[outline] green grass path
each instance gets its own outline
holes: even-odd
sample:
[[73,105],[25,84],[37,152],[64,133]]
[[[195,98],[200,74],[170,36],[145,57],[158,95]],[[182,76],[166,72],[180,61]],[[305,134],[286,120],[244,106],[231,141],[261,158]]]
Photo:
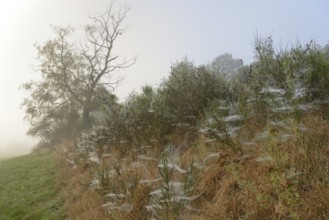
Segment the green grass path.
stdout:
[[52,155],[38,152],[4,161],[0,161],[0,220],[7,220],[15,219],[19,220],[28,219],[34,220],[45,219],[63,219],[64,213],[62,209],[63,200],[58,195],[58,190],[56,186],[56,169],[54,160]]

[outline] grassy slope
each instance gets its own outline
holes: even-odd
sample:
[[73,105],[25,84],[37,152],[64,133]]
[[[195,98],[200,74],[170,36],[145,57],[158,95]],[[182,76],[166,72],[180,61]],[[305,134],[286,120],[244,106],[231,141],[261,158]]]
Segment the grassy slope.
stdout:
[[58,191],[56,185],[56,172],[55,163],[52,155],[38,152],[8,160],[2,161],[0,163],[0,219],[61,219],[64,213],[61,207],[63,203],[62,199],[57,196]]

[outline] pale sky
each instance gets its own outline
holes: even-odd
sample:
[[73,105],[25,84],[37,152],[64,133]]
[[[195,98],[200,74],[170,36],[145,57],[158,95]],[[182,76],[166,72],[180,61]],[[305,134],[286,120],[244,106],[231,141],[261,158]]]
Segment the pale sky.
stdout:
[[[132,90],[138,91],[145,83],[155,86],[160,83],[162,78],[168,76],[171,64],[187,56],[197,64],[206,64],[219,55],[229,51],[236,58],[242,58],[246,64],[253,60],[253,50],[252,43],[256,33],[262,36],[272,36],[278,46],[294,43],[297,39],[303,44],[314,38],[319,45],[324,45],[328,43],[329,35],[328,23],[329,19],[329,1],[325,0],[267,0],[161,0],[116,0],[116,7],[126,5],[131,9],[126,19],[128,30],[117,43],[116,49],[119,55],[129,58],[137,55],[137,63],[127,71],[121,73],[125,79],[119,86],[116,93],[122,101]],[[30,66],[37,64],[34,43],[42,43],[53,36],[50,25],[70,25],[74,27],[78,27],[87,23],[89,14],[96,15],[104,12],[109,4],[109,0],[0,0],[0,98],[1,102],[0,113],[0,159],[8,154],[16,155],[28,152],[33,144],[33,140],[25,135],[28,125],[23,121],[24,113],[19,107],[25,94],[18,89],[20,84],[36,77],[37,73],[33,72]]]

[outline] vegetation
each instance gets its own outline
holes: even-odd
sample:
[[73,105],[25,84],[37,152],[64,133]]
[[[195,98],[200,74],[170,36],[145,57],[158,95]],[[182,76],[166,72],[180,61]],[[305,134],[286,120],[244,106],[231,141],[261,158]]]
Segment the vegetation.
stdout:
[[[244,66],[242,61],[229,54],[220,55],[209,64],[196,66],[187,57],[173,65],[168,78],[164,79],[157,89],[146,85],[140,93],[132,93],[124,103],[118,103],[116,96],[107,87],[111,86],[100,79],[107,74],[113,74],[113,70],[128,67],[130,63],[111,64],[118,58],[110,55],[114,40],[121,34],[120,24],[124,20],[126,11],[116,16],[109,10],[104,16],[94,19],[96,26],[87,26],[86,30],[88,45],[79,50],[66,42],[70,30],[60,28],[56,38],[39,48],[43,77],[41,82],[24,84],[31,94],[23,104],[26,108],[27,118],[31,123],[30,135],[39,136],[46,144],[56,145],[56,153],[61,169],[61,184],[67,210],[72,219],[143,219],[147,218],[178,219],[328,219],[329,211],[329,152],[328,148],[329,134],[328,110],[329,100],[329,46],[319,46],[312,41],[305,45],[296,44],[285,50],[275,50],[271,38],[256,38],[255,43],[255,61],[250,65]],[[63,131],[70,136],[58,135]],[[92,119],[92,115],[103,116]]]
[[55,162],[53,156],[49,154],[41,152],[36,152],[31,154],[0,162],[0,211],[0,219],[64,219],[64,210],[62,209],[63,199],[58,194],[59,189],[56,183],[57,179]]
[[31,126],[28,134],[41,138],[41,144],[54,144],[64,138],[71,138],[79,132],[81,128],[89,128],[94,124],[91,113],[99,111],[107,102],[111,101],[110,89],[113,89],[119,80],[113,78],[113,72],[119,69],[126,68],[133,64],[134,61],[119,60],[118,56],[114,54],[113,49],[116,40],[124,31],[123,22],[127,13],[127,9],[114,13],[111,6],[104,15],[97,17],[91,17],[92,23],[85,26],[84,33],[86,40],[82,42],[72,42],[69,37],[74,33],[74,29],[67,27],[54,27],[55,37],[42,45],[37,45],[38,55],[40,62],[41,81],[34,81],[23,84],[23,88],[31,94],[24,100],[23,105],[26,111],[26,119],[30,122]]
[[[65,172],[73,172],[78,176],[82,175],[89,185],[82,191],[89,195],[91,188],[97,192],[84,215],[94,219],[102,213],[101,219],[144,219],[145,216],[163,219],[177,219],[182,217],[193,219],[327,219],[329,203],[328,179],[329,173],[328,135],[329,127],[327,114],[328,110],[328,87],[324,81],[329,73],[328,47],[320,47],[312,42],[304,46],[298,44],[287,51],[274,51],[271,38],[256,39],[255,46],[256,60],[249,66],[243,66],[238,69],[232,68],[231,77],[216,73],[211,65],[196,67],[186,58],[174,65],[168,78],[157,89],[146,85],[139,94],[134,93],[122,104],[113,104],[106,109],[107,119],[105,123],[83,132],[77,145],[71,143],[68,151],[63,151],[59,146],[60,159],[72,161],[65,164]],[[81,167],[77,174],[72,167]],[[75,209],[70,213],[79,213]],[[95,214],[95,203],[98,210]]]

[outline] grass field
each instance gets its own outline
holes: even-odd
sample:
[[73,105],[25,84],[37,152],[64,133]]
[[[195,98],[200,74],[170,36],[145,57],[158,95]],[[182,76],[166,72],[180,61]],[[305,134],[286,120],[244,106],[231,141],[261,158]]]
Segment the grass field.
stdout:
[[56,185],[56,171],[55,164],[52,154],[37,152],[15,158],[8,160],[0,161],[0,220],[19,219],[38,219],[64,219],[64,212],[62,208],[63,200],[58,195],[58,188]]

